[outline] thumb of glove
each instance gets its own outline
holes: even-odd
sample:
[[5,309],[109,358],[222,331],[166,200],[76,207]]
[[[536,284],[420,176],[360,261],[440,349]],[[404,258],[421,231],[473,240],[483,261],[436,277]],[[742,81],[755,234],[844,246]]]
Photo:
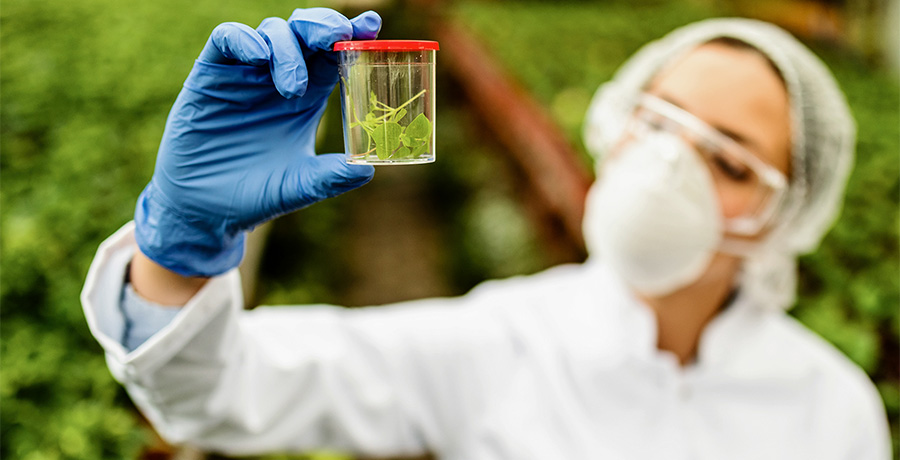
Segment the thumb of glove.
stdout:
[[304,158],[286,168],[279,184],[278,196],[282,199],[275,215],[287,213],[310,205],[319,201],[339,195],[368,183],[374,177],[374,167],[367,165],[347,165],[344,154],[325,154]]

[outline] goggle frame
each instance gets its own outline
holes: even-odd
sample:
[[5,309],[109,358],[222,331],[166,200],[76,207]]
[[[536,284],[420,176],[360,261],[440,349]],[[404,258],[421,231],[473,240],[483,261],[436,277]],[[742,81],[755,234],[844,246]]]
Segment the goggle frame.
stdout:
[[[784,174],[774,166],[767,163],[732,138],[718,131],[688,111],[657,96],[645,92],[640,95],[636,109],[644,109],[671,122],[661,129],[680,136],[682,132],[673,132],[672,124],[689,133],[691,139],[697,138],[716,146],[716,150],[747,166],[761,179],[761,184],[769,188],[772,192],[763,195],[764,203],[749,215],[737,216],[725,219],[725,229],[732,233],[742,235],[755,235],[770,222],[782,204],[787,189],[788,181]],[[699,155],[704,155],[697,146],[691,145]],[[631,122],[638,123],[637,112]]]

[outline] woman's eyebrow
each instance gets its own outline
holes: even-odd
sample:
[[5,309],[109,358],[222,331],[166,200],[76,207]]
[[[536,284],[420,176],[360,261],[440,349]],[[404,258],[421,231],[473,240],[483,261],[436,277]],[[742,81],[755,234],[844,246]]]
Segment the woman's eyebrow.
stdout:
[[[739,144],[750,150],[759,151],[760,146],[755,142],[748,138],[727,128],[715,125],[710,125],[710,127],[726,137],[730,138]],[[693,115],[684,105],[677,100],[666,94],[657,94],[656,96],[677,107]]]

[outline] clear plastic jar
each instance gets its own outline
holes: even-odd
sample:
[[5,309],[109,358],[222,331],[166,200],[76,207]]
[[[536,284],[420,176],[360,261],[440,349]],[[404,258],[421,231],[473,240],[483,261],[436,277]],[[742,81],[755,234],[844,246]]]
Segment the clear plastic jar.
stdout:
[[348,163],[357,164],[386,165],[431,163],[435,160],[435,59],[438,43],[434,41],[404,40],[337,41],[333,50],[338,51],[345,150],[348,156]]

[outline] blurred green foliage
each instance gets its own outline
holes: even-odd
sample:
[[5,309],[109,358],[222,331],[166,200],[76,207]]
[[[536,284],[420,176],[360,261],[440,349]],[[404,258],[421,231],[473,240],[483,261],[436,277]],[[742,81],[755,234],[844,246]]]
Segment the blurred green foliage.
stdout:
[[[100,349],[86,328],[78,298],[87,268],[99,243],[132,216],[135,199],[150,176],[167,111],[208,34],[218,22],[235,21],[256,25],[266,16],[286,14],[303,3],[195,1],[189,5],[171,0],[125,3],[102,0],[28,2],[10,0],[0,10],[0,153],[0,255],[0,338],[1,457],[24,460],[134,458],[153,437],[137,417],[122,389],[109,376]],[[897,384],[898,287],[897,214],[898,180],[898,89],[895,81],[841,50],[826,50],[825,55],[845,89],[860,125],[859,160],[851,182],[843,218],[819,252],[802,260],[803,288],[795,314],[863,366],[877,381],[896,425],[900,397]],[[581,117],[595,87],[640,45],[679,25],[717,13],[694,3],[608,1],[545,5],[534,3],[460,3],[451,11],[481,33],[501,61],[534,92],[578,146]],[[484,278],[536,271],[543,263],[533,234],[515,201],[512,180],[498,181],[492,145],[474,143],[470,115],[443,102],[437,152],[466,152],[466,156],[444,155],[429,171],[432,199],[444,202],[448,240],[455,258],[447,264],[460,290]],[[283,243],[303,247],[304,264],[269,257],[263,269],[262,294],[265,303],[297,303],[339,300],[340,268],[329,258],[341,244],[338,238],[323,238],[346,223],[344,212],[354,198],[347,196],[288,217],[273,232],[273,247]],[[330,110],[327,133],[332,151],[340,148],[340,120]]]
[[[800,298],[791,313],[846,354],[872,377],[882,394],[892,426],[896,456],[900,447],[898,431],[900,412],[900,341],[900,246],[900,92],[897,77],[863,59],[858,53],[835,45],[809,43],[832,70],[847,98],[858,125],[857,161],[848,186],[842,216],[816,253],[800,258]],[[730,15],[730,11],[714,7],[712,2],[651,0],[612,2],[552,4],[540,2],[480,2],[470,1],[457,3],[451,14],[480,37],[509,73],[527,87],[544,106],[548,107],[573,144],[581,147],[582,117],[599,82],[607,81],[621,63],[644,44],[680,26],[709,17]]]
[[149,431],[142,429],[123,392],[109,375],[100,349],[87,330],[78,298],[87,268],[98,243],[131,217],[135,199],[150,177],[166,114],[195,58],[215,24],[231,20],[256,24],[268,15],[289,14],[291,7],[275,1],[229,2],[199,0],[191,3],[188,15],[185,3],[171,0],[121,3],[110,0],[29,2],[20,0],[4,2],[0,15],[0,53],[2,57],[0,127],[2,186],[0,206],[2,269],[0,328],[2,365],[0,384],[2,411],[0,457],[25,460],[131,458],[150,440]]

